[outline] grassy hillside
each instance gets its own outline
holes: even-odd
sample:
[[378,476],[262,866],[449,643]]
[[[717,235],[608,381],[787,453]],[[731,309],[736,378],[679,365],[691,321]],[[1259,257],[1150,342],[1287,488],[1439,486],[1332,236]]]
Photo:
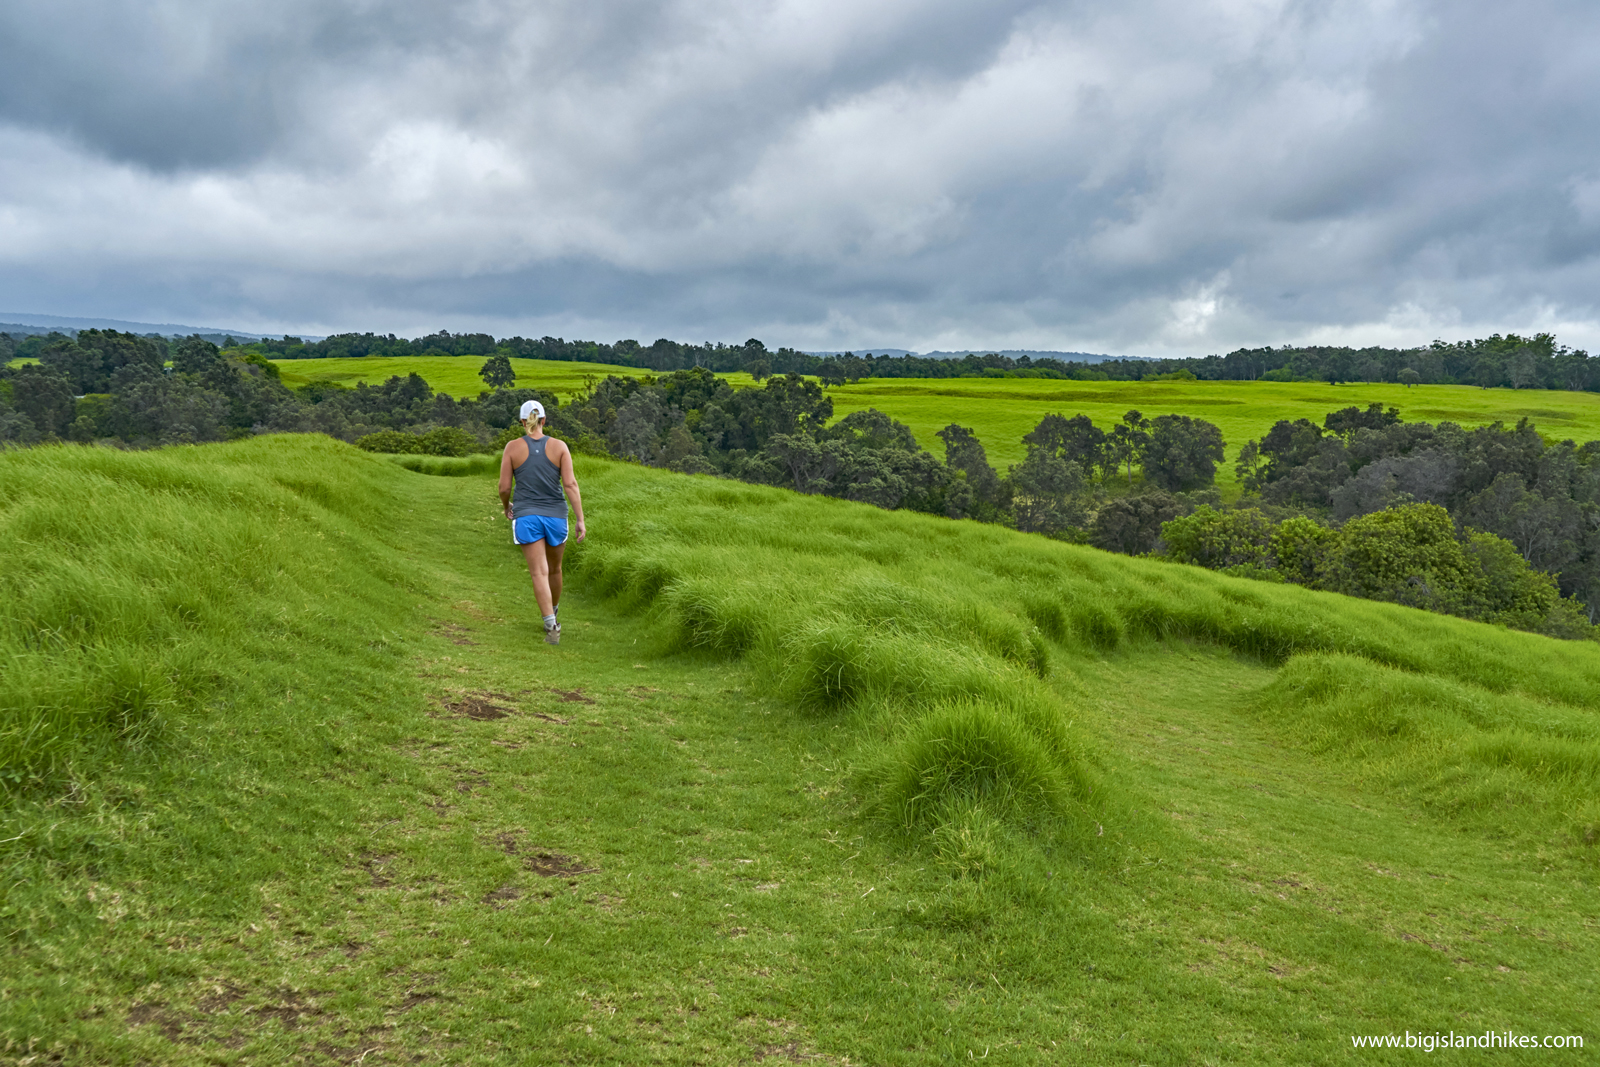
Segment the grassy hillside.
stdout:
[[[77,1063],[859,1062],[1333,1063],[1351,1058],[1350,1035],[1413,1030],[1593,1035],[1600,650],[1402,609],[1120,557],[981,526],[584,459],[580,468],[593,536],[571,552],[562,646],[547,648],[486,473],[436,460],[431,477],[322,439],[298,436],[137,454],[63,447],[0,455],[0,533],[21,565],[5,571],[3,926],[9,944],[0,1022],[6,1057]],[[1404,1052],[1360,1052],[1363,1062],[1402,1062]],[[117,525],[84,521],[85,497]]]

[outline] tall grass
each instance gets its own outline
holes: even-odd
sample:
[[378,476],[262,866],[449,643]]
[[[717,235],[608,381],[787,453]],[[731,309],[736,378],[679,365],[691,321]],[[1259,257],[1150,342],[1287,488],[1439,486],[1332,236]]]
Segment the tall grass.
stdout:
[[[1382,679],[1450,694],[1449,707],[1492,707],[1502,727],[1475,735],[1471,758],[1440,763],[1419,751],[1405,766],[1454,767],[1453,799],[1435,798],[1444,808],[1468,807],[1473,775],[1499,761],[1503,774],[1564,785],[1530,793],[1569,805],[1580,836],[1588,825],[1573,798],[1592,785],[1598,738],[1589,730],[1600,702],[1600,648],[1294,587],[1252,582],[1175,564],[1122,557],[992,527],[870,508],[835,500],[588,460],[581,474],[592,483],[591,542],[570,556],[572,566],[598,589],[656,612],[675,645],[746,658],[770,683],[816,714],[856,714],[881,754],[868,775],[875,807],[906,827],[930,826],[961,805],[977,804],[1009,826],[1048,811],[1081,829],[1105,794],[1072,730],[1071,682],[1046,685],[1053,666],[1156,640],[1186,639],[1212,643],[1285,670],[1282,690],[1264,704],[1291,733],[1338,751],[1338,709],[1291,688],[1309,671],[1360,693]],[[1468,719],[1439,718],[1415,743],[1425,749],[1461,732]],[[1393,687],[1386,708],[1405,708],[1419,690]]]
[[1450,815],[1498,829],[1509,821],[1557,823],[1574,840],[1590,846],[1600,842],[1600,716],[1591,711],[1515,695],[1500,695],[1444,677],[1406,673],[1349,655],[1296,656],[1255,700],[1258,713],[1313,750],[1335,756],[1357,776]]
[[456,477],[479,476],[498,472],[500,456],[480,454],[462,457],[451,457],[420,455],[392,455],[384,458],[402,468],[413,472],[437,476]]
[[134,452],[67,446],[0,453],[0,538],[6,563],[0,570],[0,780],[9,791],[55,787],[157,737],[169,721],[226,689],[263,660],[301,659],[316,648],[360,646],[380,636],[382,623],[405,602],[406,572],[391,553],[373,542],[396,499],[386,486],[404,475],[329,438],[298,436],[257,439],[230,445]]

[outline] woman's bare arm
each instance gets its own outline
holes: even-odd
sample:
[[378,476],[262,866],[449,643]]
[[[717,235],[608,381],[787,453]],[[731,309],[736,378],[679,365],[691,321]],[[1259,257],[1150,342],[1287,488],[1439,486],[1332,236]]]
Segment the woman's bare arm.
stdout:
[[563,489],[574,511],[576,527],[575,534],[576,540],[580,542],[584,540],[586,535],[586,527],[579,488],[575,477],[570,449],[563,444],[563,451],[560,470]]

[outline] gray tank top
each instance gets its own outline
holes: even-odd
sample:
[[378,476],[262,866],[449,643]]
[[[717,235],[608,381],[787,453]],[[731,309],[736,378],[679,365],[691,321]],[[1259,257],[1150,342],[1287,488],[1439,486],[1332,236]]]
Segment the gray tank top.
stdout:
[[527,435],[522,438],[528,449],[528,456],[521,465],[513,469],[515,487],[512,499],[513,518],[532,516],[566,518],[568,514],[567,502],[562,491],[560,469],[550,462],[545,453],[546,447],[551,438],[544,436],[537,440]]

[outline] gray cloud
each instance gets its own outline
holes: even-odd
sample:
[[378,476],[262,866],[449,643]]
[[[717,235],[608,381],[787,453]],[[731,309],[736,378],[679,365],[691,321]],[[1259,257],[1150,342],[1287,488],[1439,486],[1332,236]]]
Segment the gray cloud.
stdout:
[[316,330],[466,328],[593,335],[765,340],[802,345],[1017,346],[1188,353],[1299,340],[1414,342],[1491,330],[1553,328],[1570,341],[1600,348],[1600,114],[1600,11],[1585,3],[1382,0],[961,4],[952,0],[554,3],[289,2],[273,5],[14,0],[0,17],[0,283],[19,309]]

